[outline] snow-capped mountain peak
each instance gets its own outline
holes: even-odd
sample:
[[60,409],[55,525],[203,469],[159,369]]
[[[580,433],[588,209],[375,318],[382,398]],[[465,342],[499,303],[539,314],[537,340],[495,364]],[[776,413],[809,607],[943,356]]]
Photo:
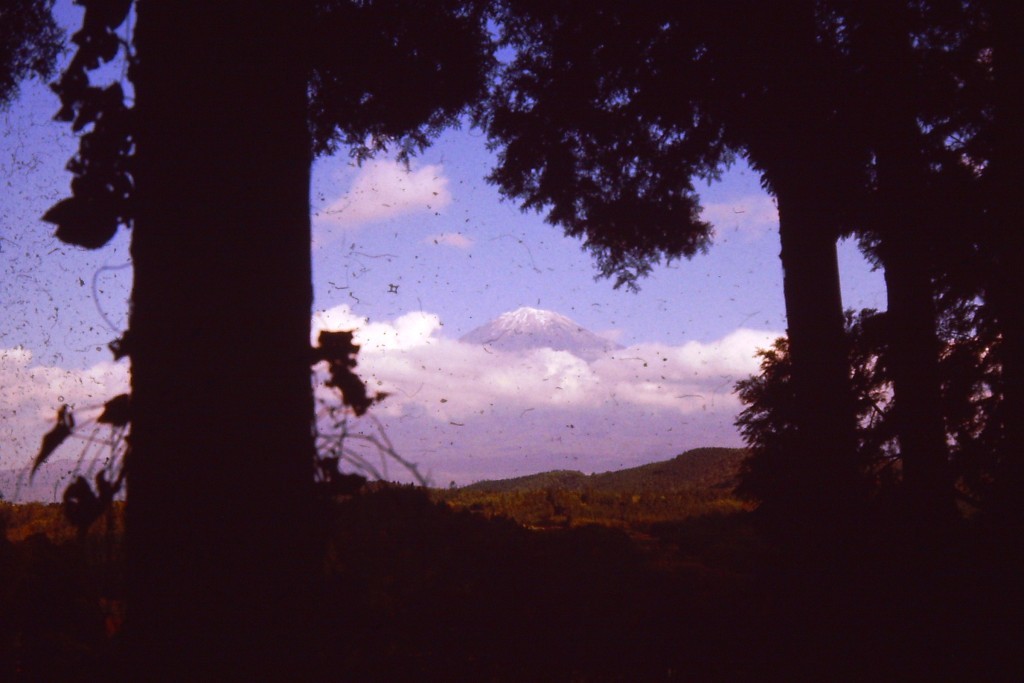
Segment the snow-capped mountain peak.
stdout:
[[608,351],[620,348],[616,344],[585,329],[569,318],[556,312],[528,307],[523,307],[504,313],[488,323],[469,332],[461,338],[462,342],[484,345],[498,350],[515,351],[543,348],[569,352],[581,358],[591,360]]
[[578,327],[571,319],[555,312],[523,306],[513,311],[502,314],[494,321],[495,325],[512,330],[538,327],[559,326],[573,326]]

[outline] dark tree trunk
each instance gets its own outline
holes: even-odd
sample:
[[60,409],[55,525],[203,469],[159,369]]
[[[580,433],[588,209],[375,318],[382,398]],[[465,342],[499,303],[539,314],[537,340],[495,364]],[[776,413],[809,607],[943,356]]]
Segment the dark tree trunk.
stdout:
[[[890,370],[893,382],[894,411],[903,469],[903,487],[909,513],[921,523],[950,519],[954,510],[953,484],[949,466],[941,401],[938,359],[939,346],[936,334],[932,282],[924,254],[916,253],[922,242],[914,240],[916,231],[906,224],[905,233],[886,238],[882,247],[887,293],[887,321]],[[891,226],[897,232],[901,226]]]
[[800,466],[789,473],[795,489],[791,500],[780,501],[789,511],[787,524],[809,526],[812,532],[824,531],[839,540],[854,522],[861,480],[856,441],[855,419],[836,247],[850,161],[838,140],[832,100],[840,95],[834,85],[835,75],[819,50],[815,2],[804,0],[773,5],[779,31],[772,34],[773,57],[765,59],[763,79],[768,87],[755,89],[754,103],[741,115],[742,127],[749,131],[745,145],[754,164],[762,171],[778,202],[787,325],[798,419],[797,436]]
[[848,523],[854,510],[860,478],[856,449],[855,425],[836,249],[836,236],[815,197],[813,182],[805,177],[803,185],[779,190],[777,199],[780,219],[781,257],[784,274],[784,289],[793,379],[799,414],[798,439],[803,467],[792,475],[802,485],[797,493],[803,500],[799,514],[807,523],[828,526]]
[[910,515],[923,525],[952,518],[955,508],[942,408],[938,342],[932,276],[934,245],[944,226],[932,210],[936,202],[928,193],[928,170],[922,147],[926,143],[917,124],[912,93],[916,91],[911,50],[911,32],[905,6],[895,2],[866,13],[861,41],[869,60],[866,72],[870,84],[867,95],[875,107],[871,127],[877,163],[877,192],[872,227],[880,238],[878,253],[884,267],[887,291],[889,364],[893,382],[894,412],[903,468],[903,488]]
[[1004,438],[996,484],[999,514],[1005,515],[1018,531],[1024,530],[1024,389],[1024,312],[1020,292],[1024,290],[1024,209],[1020,200],[1020,191],[1024,184],[1024,107],[1020,95],[1024,86],[1024,46],[1021,42],[1021,33],[1024,29],[1024,5],[1011,2],[992,2],[992,24],[994,28],[993,68],[995,86],[993,152],[986,175],[990,216],[989,233],[986,238],[994,266],[987,298],[996,316],[1002,337],[1001,358],[1004,388],[1003,416]]
[[269,677],[297,663],[314,567],[309,517],[312,481],[312,397],[309,366],[309,325],[312,302],[308,197],[310,160],[306,115],[307,72],[301,54],[302,3],[229,1],[210,4],[164,0],[139,3],[136,43],[139,64],[135,72],[137,127],[136,177],[138,205],[131,250],[135,273],[130,324],[133,418],[128,465],[129,633],[139,680],[160,676],[210,680],[231,671],[232,678]]

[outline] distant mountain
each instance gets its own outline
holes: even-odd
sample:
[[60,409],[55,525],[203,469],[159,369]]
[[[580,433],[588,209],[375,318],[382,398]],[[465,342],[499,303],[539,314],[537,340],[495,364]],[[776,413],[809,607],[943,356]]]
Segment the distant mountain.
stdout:
[[485,480],[464,486],[459,488],[465,491],[496,492],[501,493],[550,489],[569,490],[579,490],[585,488],[588,476],[581,472],[573,470],[556,470],[500,480]]
[[587,330],[569,318],[555,312],[527,307],[523,307],[506,313],[461,337],[462,342],[483,345],[500,351],[518,351],[545,348],[561,351],[566,351],[586,360],[592,360],[607,352],[622,347],[609,340]]
[[684,489],[718,495],[729,493],[735,486],[740,464],[747,454],[746,449],[732,448],[700,448],[687,451],[670,460],[622,470],[589,475],[576,471],[552,471],[503,480],[482,481],[461,488],[465,490],[497,493],[551,489],[588,490],[616,493],[670,492]]

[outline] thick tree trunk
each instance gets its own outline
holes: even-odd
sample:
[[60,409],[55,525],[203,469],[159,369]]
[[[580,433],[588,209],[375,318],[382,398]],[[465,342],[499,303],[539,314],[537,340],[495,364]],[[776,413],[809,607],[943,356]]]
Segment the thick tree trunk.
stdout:
[[838,95],[830,88],[835,76],[820,53],[815,2],[805,0],[772,5],[778,28],[771,38],[781,46],[766,57],[763,76],[767,86],[750,101],[737,102],[739,120],[748,154],[774,192],[778,203],[785,302],[795,396],[798,408],[797,441],[801,466],[786,474],[793,485],[791,500],[776,501],[785,511],[785,523],[793,529],[804,524],[811,533],[823,532],[841,541],[855,519],[861,481],[856,438],[856,424],[836,250],[841,205],[851,164],[842,145],[837,144],[832,98]]
[[942,407],[938,341],[931,272],[936,232],[941,232],[928,191],[928,170],[922,149],[926,143],[917,124],[912,94],[915,90],[909,20],[905,8],[895,2],[866,12],[861,41],[868,59],[869,97],[876,107],[872,129],[877,165],[877,207],[873,228],[882,240],[878,252],[886,273],[889,362],[893,383],[894,411],[903,469],[903,488],[910,515],[923,525],[951,518],[955,512],[952,477],[949,464]]
[[235,1],[211,3],[142,0],[139,4],[136,44],[139,63],[135,71],[137,127],[136,177],[138,208],[131,249],[135,272],[130,324],[133,418],[128,465],[129,632],[139,681],[156,676],[207,681],[226,674],[243,681],[250,672],[264,678],[297,663],[300,626],[306,617],[314,564],[309,515],[312,481],[312,397],[309,367],[309,324],[312,304],[308,199],[310,160],[306,115],[307,72],[301,56],[301,3]]
[[784,273],[784,289],[795,395],[799,406],[798,442],[804,467],[792,475],[802,489],[794,493],[802,499],[800,514],[804,522],[826,526],[848,522],[856,504],[860,479],[857,456],[854,413],[849,377],[848,344],[845,335],[835,235],[814,195],[813,184],[807,179],[805,189],[780,190],[777,198],[780,218],[781,256]]
[[1004,389],[1003,416],[1004,440],[996,477],[998,514],[1005,516],[1018,532],[1024,531],[1024,391],[1024,309],[1019,295],[1024,288],[1024,212],[1019,195],[1024,182],[1024,109],[1020,95],[1024,85],[1024,49],[1020,37],[1024,27],[1024,7],[1020,3],[992,2],[991,6],[994,31],[993,65],[996,94],[994,113],[993,152],[986,175],[990,216],[989,233],[986,237],[995,268],[987,298],[995,313],[1002,336],[1002,362]]
[[915,254],[913,246],[907,243],[912,236],[909,226],[904,226],[909,234],[892,236],[883,247],[883,260],[887,290],[887,311],[890,369],[893,381],[894,410],[903,469],[903,486],[909,514],[924,523],[950,518],[954,511],[953,484],[949,466],[941,401],[937,343],[932,285],[924,254]]

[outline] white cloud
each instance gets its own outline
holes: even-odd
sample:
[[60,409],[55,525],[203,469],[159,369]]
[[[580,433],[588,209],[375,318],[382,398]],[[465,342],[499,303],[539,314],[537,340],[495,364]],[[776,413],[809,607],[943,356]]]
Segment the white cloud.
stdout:
[[442,325],[438,315],[422,312],[412,312],[402,315],[392,323],[370,323],[368,319],[353,313],[347,304],[314,313],[312,325],[312,337],[314,344],[321,330],[336,330],[355,331],[353,341],[363,347],[363,353],[375,350],[407,349],[436,343],[435,333],[441,329]]
[[703,206],[701,217],[712,224],[719,233],[726,230],[735,229],[753,238],[758,237],[772,230],[777,230],[779,221],[777,207],[773,199],[765,193],[759,193],[742,196],[730,202],[710,203]]
[[[357,371],[374,390],[388,392],[391,396],[373,409],[404,456],[434,470],[439,479],[460,481],[567,466],[589,471],[635,464],[646,459],[668,458],[688,448],[706,445],[741,445],[732,423],[741,406],[732,391],[735,382],[757,371],[756,349],[769,346],[779,333],[740,329],[713,343],[690,342],[680,346],[642,344],[610,352],[590,363],[567,352],[539,349],[522,352],[500,352],[442,337],[439,317],[425,313],[410,313],[390,322],[371,322],[356,333],[356,341],[363,344]],[[323,320],[356,321],[346,305],[321,314]]]
[[439,233],[441,234],[431,235],[423,241],[427,244],[433,244],[453,247],[459,249],[467,250],[474,244],[473,240],[461,233]]
[[429,165],[414,169],[397,162],[385,160],[372,160],[362,165],[358,170],[347,192],[339,198],[314,212],[313,223],[318,232],[347,228],[380,221],[416,212],[436,212],[451,204],[452,198],[448,185],[449,181],[441,165]]
[[615,328],[604,330],[594,332],[599,336],[618,345],[624,334],[624,330]]
[[[369,321],[344,305],[317,313],[312,320],[313,338],[323,329],[355,329],[355,342],[361,345],[357,371],[374,392],[388,392],[390,396],[370,411],[383,425],[399,453],[420,465],[440,483],[519,474],[553,468],[599,471],[668,458],[688,448],[709,445],[738,446],[741,442],[732,422],[741,406],[731,390],[736,381],[758,371],[755,349],[767,347],[778,332],[741,329],[711,343],[689,342],[683,345],[641,344],[609,352],[590,363],[567,352],[541,348],[522,352],[501,352],[447,338],[439,316],[426,312],[410,312],[389,321]],[[0,465],[23,466],[34,454],[62,402],[71,404],[80,418],[94,417],[106,400],[128,389],[128,365],[103,362],[81,371],[37,364],[28,350],[0,349]],[[357,420],[355,428],[371,430],[371,421]],[[323,399],[331,394],[321,385],[316,392]],[[401,476],[401,470],[392,465],[391,476]]]
[[[35,364],[31,352],[21,348],[0,350],[0,467],[22,467],[34,456],[39,447],[41,437],[52,427],[58,408],[66,404],[71,407],[79,424],[99,415],[104,403],[115,396],[129,390],[128,367],[126,363],[102,362],[83,370],[70,370],[57,367]],[[72,448],[68,454],[75,454],[71,444],[63,448]]]

